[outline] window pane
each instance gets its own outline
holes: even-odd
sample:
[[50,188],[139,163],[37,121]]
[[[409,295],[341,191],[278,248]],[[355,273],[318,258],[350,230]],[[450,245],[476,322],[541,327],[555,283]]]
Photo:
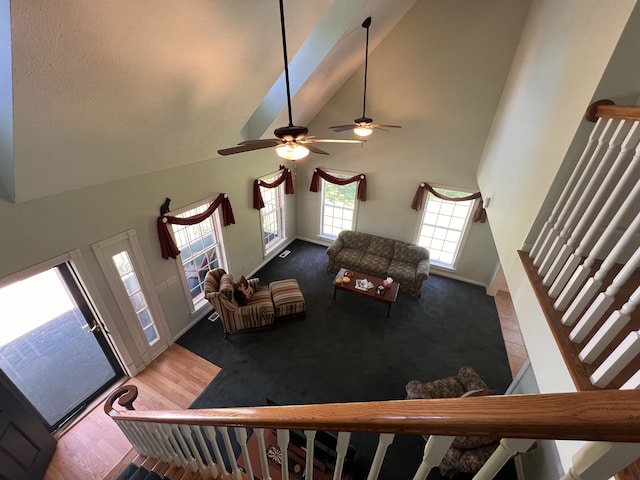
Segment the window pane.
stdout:
[[[221,246],[217,238],[213,215],[194,225],[172,225],[173,232],[180,250],[180,256],[187,285],[191,300],[195,309],[196,303],[204,301],[204,280],[207,272],[211,269],[220,267]],[[206,203],[176,216],[181,217],[190,217],[203,212],[210,206]]]
[[[124,266],[127,273],[120,273],[121,280],[129,297],[132,306],[137,315],[138,319],[150,345],[160,338],[153,324],[153,319],[148,308],[148,304],[140,287],[135,270],[134,272],[127,250],[112,256],[115,266]],[[152,327],[154,334],[151,338],[146,330]]]
[[[323,186],[321,234],[334,237],[344,230],[352,230],[355,218],[355,211],[357,187],[357,182],[342,186],[330,183],[323,180]],[[353,175],[339,174],[332,171],[332,175],[342,178],[347,178]]]
[[[431,258],[436,262],[445,266],[453,267],[459,251],[464,232],[468,226],[473,200],[460,202],[439,199],[429,192],[418,236],[416,243],[430,250]],[[453,198],[465,197],[469,193],[459,191],[436,188],[438,192]]]

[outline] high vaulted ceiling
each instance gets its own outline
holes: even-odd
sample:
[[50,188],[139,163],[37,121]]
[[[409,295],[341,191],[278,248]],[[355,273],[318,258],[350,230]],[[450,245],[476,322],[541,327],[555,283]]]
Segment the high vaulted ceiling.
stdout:
[[[217,157],[217,150],[249,138],[272,137],[273,128],[287,124],[278,0],[151,0],[96,2],[48,0],[4,0],[0,13],[0,24],[11,27],[10,34],[0,38],[0,71],[2,90],[0,94],[0,177],[7,199],[16,203]],[[307,125],[348,78],[364,63],[364,31],[360,24],[368,15],[374,19],[370,31],[370,53],[417,0],[284,0],[294,118],[296,125]]]

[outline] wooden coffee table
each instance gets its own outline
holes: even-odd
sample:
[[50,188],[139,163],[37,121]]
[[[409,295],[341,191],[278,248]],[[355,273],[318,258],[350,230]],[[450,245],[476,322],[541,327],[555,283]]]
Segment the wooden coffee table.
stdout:
[[[334,288],[333,299],[335,301],[336,292],[339,290],[376,301],[387,305],[387,318],[390,318],[390,311],[392,304],[396,302],[397,297],[400,284],[394,281],[391,285],[387,287],[383,295],[376,295],[376,288],[380,285],[382,285],[383,279],[347,269],[341,268],[333,281]],[[373,284],[373,287],[365,291],[356,288],[356,280],[361,280],[365,279]],[[352,272],[349,283],[336,283],[336,279],[341,279],[345,277],[345,272]]]

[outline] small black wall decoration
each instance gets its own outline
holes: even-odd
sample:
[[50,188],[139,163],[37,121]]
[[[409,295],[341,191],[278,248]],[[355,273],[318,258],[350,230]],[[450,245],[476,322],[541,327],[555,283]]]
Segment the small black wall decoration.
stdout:
[[160,215],[162,216],[167,214],[170,210],[169,206],[171,199],[168,197],[167,196],[163,204],[161,205],[160,210]]

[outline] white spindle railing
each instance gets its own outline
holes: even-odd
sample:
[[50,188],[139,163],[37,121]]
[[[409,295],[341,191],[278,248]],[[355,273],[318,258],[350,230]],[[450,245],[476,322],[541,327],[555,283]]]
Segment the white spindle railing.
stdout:
[[[584,243],[580,245],[571,259],[567,263],[567,271],[556,280],[549,293],[552,298],[558,298],[554,306],[557,310],[564,311],[578,290],[584,283],[589,276],[592,267],[598,258],[602,258],[606,246],[611,244],[615,233],[622,226],[622,222],[634,213],[640,203],[640,182],[636,182],[618,210],[596,242],[582,265],[577,266],[588,248]],[[628,239],[621,239],[618,243],[623,248],[633,237],[640,227],[640,216],[636,214],[636,219],[627,229]],[[638,148],[638,159],[634,158],[634,166],[636,170],[640,167],[640,147]],[[638,173],[633,170],[631,178],[637,178]],[[594,230],[593,235],[597,235]]]
[[640,138],[640,123],[633,122],[623,142],[619,153],[608,172],[603,162],[604,178],[600,184],[594,175],[592,188],[596,192],[589,202],[589,189],[582,197],[587,205],[586,209],[579,219],[569,239],[553,262],[543,281],[544,286],[550,286],[554,282],[570,255],[574,253],[577,245],[586,243],[592,239],[603,224],[611,219],[613,207],[626,191],[626,183],[623,174],[628,172],[630,166],[636,164],[629,161],[630,153],[635,150]]
[[[620,120],[608,119],[598,139],[597,145],[589,159],[584,170],[580,171],[575,185],[570,189],[566,185],[564,191],[569,190],[566,201],[559,206],[560,212],[556,221],[550,230],[542,246],[533,259],[533,265],[539,268],[538,274],[544,275],[553,260],[559,251],[564,240],[563,236],[568,233],[569,218],[576,208],[589,182],[593,177],[603,157],[612,156],[615,152],[615,145],[611,145],[611,141],[621,122]],[[604,145],[608,145],[607,151],[603,153]]]
[[[588,207],[593,203],[595,194],[598,188],[602,184],[608,172],[615,171],[613,166],[617,159],[625,156],[627,152],[622,152],[621,146],[631,126],[631,122],[622,120],[617,126],[611,138],[605,155],[597,161],[597,165],[594,172],[587,180],[583,190],[581,190],[576,203],[571,210],[565,223],[558,237],[554,242],[554,246],[547,254],[538,271],[541,276],[548,275],[552,265],[556,263],[558,271],[567,259],[570,251],[565,246],[572,231],[577,228],[578,222],[586,217]],[[551,283],[555,275],[550,275],[546,286]]]
[[[529,255],[542,287],[549,287],[546,294],[562,325],[567,326],[570,330],[557,330],[574,343],[576,360],[593,366],[579,371],[586,372],[593,387],[606,388],[640,353],[640,344],[637,333],[628,330],[638,327],[633,318],[640,298],[640,282],[638,273],[640,265],[640,107],[615,107],[609,102],[599,102],[588,110],[588,118],[597,120],[585,148],[557,202],[547,223],[543,226]],[[617,386],[630,379],[616,379]],[[625,338],[620,345],[613,344],[621,339]],[[630,297],[621,298],[621,292]],[[601,265],[592,273],[599,261]]]
[[612,123],[599,117],[595,127],[592,131],[587,144],[573,172],[564,188],[560,197],[553,208],[550,217],[545,223],[534,244],[530,252],[531,258],[534,258],[534,266],[539,266],[553,240],[559,232],[559,228],[564,220],[564,214],[568,214],[569,210],[569,205],[572,205],[577,195],[578,184],[586,177],[585,171],[591,166],[595,165],[595,158],[598,158],[600,151],[608,141],[613,129],[608,129],[605,135],[605,127]]

